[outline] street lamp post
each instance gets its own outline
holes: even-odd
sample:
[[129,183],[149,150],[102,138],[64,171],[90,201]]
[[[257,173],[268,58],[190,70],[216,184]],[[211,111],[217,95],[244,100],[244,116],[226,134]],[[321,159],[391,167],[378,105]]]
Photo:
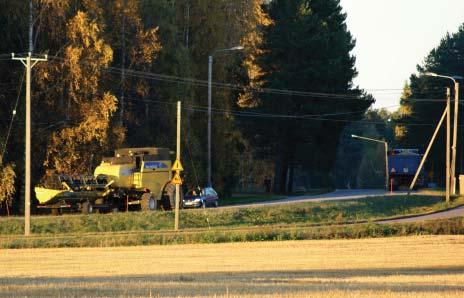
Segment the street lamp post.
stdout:
[[388,190],[389,182],[389,175],[388,156],[388,143],[385,141],[375,139],[366,137],[364,137],[352,134],[351,137],[353,138],[370,141],[384,144],[385,152],[385,176],[386,174],[385,181],[385,186],[386,190]]
[[[460,76],[447,76],[441,75],[431,72],[425,72],[424,74],[425,76],[438,77],[452,80],[454,84],[454,93],[455,97],[454,104],[453,132],[453,138],[451,150],[451,166],[450,170],[451,182],[451,194],[456,195],[456,154],[457,142],[458,120],[459,98],[459,83],[456,81],[464,78]],[[450,113],[450,111],[447,112]]]
[[242,50],[245,48],[242,46],[235,46],[235,47],[224,49],[215,50],[208,58],[208,122],[207,133],[208,137],[207,139],[208,153],[207,160],[208,158],[207,179],[207,186],[212,187],[211,172],[211,125],[212,103],[212,75],[213,57],[216,53],[220,52],[233,51]]

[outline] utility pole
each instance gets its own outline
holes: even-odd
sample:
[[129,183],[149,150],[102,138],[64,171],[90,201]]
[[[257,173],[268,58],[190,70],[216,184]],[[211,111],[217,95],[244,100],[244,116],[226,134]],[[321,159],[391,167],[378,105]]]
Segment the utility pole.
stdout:
[[207,155],[208,162],[207,173],[207,185],[208,187],[212,187],[211,171],[211,124],[212,102],[212,92],[211,88],[212,84],[212,71],[213,59],[213,55],[208,56],[208,112],[207,141],[208,150]]
[[437,135],[440,128],[445,118],[448,114],[448,107],[446,107],[435,130],[429,143],[425,153],[421,161],[413,179],[409,187],[408,196],[413,189],[420,173],[427,158],[431,148]]
[[[177,129],[176,160],[176,164],[181,161],[180,160],[180,143],[181,121],[181,103],[179,100],[177,103]],[[176,183],[175,186],[175,231],[178,231],[179,227],[179,218],[180,196],[180,183]],[[179,170],[176,170],[176,176],[177,178],[179,174]]]
[[31,69],[40,61],[47,61],[47,55],[43,58],[32,58],[33,46],[33,1],[29,0],[29,32],[28,36],[29,50],[27,57],[15,57],[15,53],[12,53],[12,60],[19,60],[26,68],[26,103],[25,136],[25,196],[24,211],[25,223],[24,230],[25,236],[30,236],[30,208],[31,202],[30,198],[31,184]]
[[[442,75],[432,72],[424,72],[423,75],[433,77],[443,78],[452,80],[454,84],[455,94],[454,118],[453,125],[454,126],[453,131],[453,143],[451,151],[452,151],[451,162],[450,174],[451,192],[453,195],[456,194],[456,154],[457,142],[458,120],[459,96],[459,83],[456,81],[464,79],[463,77],[455,75],[453,76],[448,76]],[[448,114],[452,113],[448,107]]]
[[446,89],[447,103],[446,101],[447,109],[447,117],[446,122],[447,120],[446,135],[446,182],[445,186],[446,190],[446,202],[449,203],[450,199],[450,146],[450,88],[447,87]]
[[125,0],[123,0],[122,7],[122,13],[121,17],[122,21],[121,40],[121,81],[120,86],[121,90],[120,101],[119,105],[120,105],[119,115],[120,119],[120,124],[122,127],[124,118],[125,102],[124,94],[125,68],[125,50],[126,52],[125,45]]
[[456,155],[457,145],[458,123],[458,119],[459,97],[459,84],[455,79],[454,81],[454,89],[455,95],[454,104],[453,133],[452,153],[451,160],[451,194],[454,195],[456,194],[456,181],[457,183],[456,176]]
[[33,51],[33,0],[30,0],[29,3],[29,51],[32,55]]
[[386,178],[385,184],[386,182],[386,188],[387,192],[389,188],[390,174],[389,170],[388,155],[388,143],[386,142],[384,143],[385,153],[385,165],[386,169],[385,170],[386,176],[385,180]]
[[26,57],[15,57],[15,53],[12,53],[12,60],[19,60],[26,68],[26,108],[25,147],[25,227],[24,231],[26,236],[30,236],[30,198],[31,182],[30,184],[31,176],[31,69],[40,61],[47,61],[47,55],[43,58],[33,58],[30,51]]

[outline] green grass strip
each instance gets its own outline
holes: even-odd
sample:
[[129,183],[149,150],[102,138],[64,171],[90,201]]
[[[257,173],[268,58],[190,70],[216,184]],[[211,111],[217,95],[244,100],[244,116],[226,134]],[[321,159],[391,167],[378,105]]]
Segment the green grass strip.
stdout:
[[[464,198],[456,198],[449,204],[445,204],[442,198],[429,196],[392,196],[390,197],[376,197],[356,200],[336,201],[316,203],[316,202],[297,203],[274,206],[227,208],[195,210],[182,210],[180,216],[180,228],[185,229],[227,228],[280,225],[328,225],[344,223],[353,223],[409,215],[428,213],[464,204]],[[174,212],[138,212],[107,214],[48,216],[34,216],[31,221],[31,230],[34,235],[51,235],[141,231],[166,231],[172,229],[174,224]],[[18,217],[0,218],[0,236],[15,235],[22,235],[24,226],[23,218]]]
[[305,240],[318,239],[353,239],[379,237],[422,235],[464,235],[464,217],[444,220],[402,224],[379,224],[371,223],[347,225],[339,225],[312,227],[286,226],[274,226],[239,228],[233,229],[189,230],[177,232],[171,231],[110,233],[42,236],[34,236],[28,237],[18,236],[0,237],[0,248],[7,249],[32,248],[86,247],[111,247],[120,246],[153,245],[185,244],[206,243],[244,242],[259,241]]

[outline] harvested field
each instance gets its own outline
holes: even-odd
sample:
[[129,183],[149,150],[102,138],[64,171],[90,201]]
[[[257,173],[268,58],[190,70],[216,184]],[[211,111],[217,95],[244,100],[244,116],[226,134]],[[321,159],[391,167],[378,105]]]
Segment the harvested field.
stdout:
[[33,297],[48,296],[72,297],[78,296],[173,297],[207,296],[214,297],[438,297],[461,297],[464,292],[464,236],[416,236],[408,237],[349,240],[328,240],[239,243],[185,245],[103,248],[37,249],[0,250],[0,297],[27,296]]

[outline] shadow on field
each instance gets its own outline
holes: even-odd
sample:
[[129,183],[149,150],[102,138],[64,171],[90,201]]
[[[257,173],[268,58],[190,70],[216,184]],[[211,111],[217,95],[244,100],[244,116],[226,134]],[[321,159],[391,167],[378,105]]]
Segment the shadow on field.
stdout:
[[397,268],[358,270],[320,270],[286,271],[232,272],[223,272],[175,274],[88,277],[34,278],[23,277],[5,278],[0,278],[0,297],[30,296],[35,297],[58,296],[62,297],[79,296],[152,296],[158,297],[169,296],[240,296],[247,295],[286,296],[303,297],[312,293],[346,293],[355,292],[361,294],[386,293],[409,293],[414,292],[434,296],[440,296],[446,293],[452,294],[464,291],[464,285],[458,285],[455,281],[455,276],[464,274],[464,266],[453,266],[449,267]]

